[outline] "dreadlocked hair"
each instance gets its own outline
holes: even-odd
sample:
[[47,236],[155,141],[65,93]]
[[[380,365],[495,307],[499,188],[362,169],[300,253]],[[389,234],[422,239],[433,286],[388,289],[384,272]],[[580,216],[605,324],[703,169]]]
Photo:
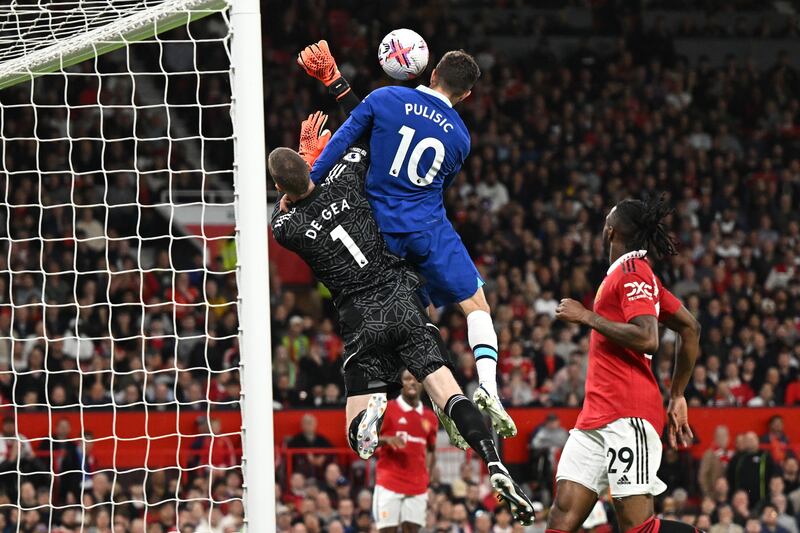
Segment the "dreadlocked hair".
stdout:
[[666,195],[662,194],[652,197],[646,201],[630,199],[622,200],[616,207],[617,226],[623,237],[627,248],[633,250],[644,249],[659,259],[668,256],[677,255],[676,241],[669,232],[663,221],[669,215],[675,211],[666,200]]

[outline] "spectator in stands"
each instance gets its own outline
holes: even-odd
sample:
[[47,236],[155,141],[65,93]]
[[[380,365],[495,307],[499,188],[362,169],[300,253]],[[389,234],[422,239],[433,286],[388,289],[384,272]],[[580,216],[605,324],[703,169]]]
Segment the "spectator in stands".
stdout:
[[568,365],[560,370],[556,375],[553,381],[554,387],[549,396],[550,400],[554,406],[564,406],[569,404],[568,399],[571,394],[575,396],[577,404],[582,404],[585,393],[585,376],[583,372],[580,360],[580,354],[573,354],[572,359]]
[[685,396],[690,405],[698,406],[707,405],[715,396],[716,392],[714,382],[708,377],[705,365],[699,364],[694,368],[693,378],[689,383],[686,390]]
[[546,480],[540,487],[550,494],[552,486],[549,480],[553,479],[555,471],[556,455],[564,446],[568,437],[568,433],[561,425],[558,416],[554,413],[549,413],[546,418],[544,423],[534,430],[529,444],[531,460],[531,464],[534,468],[532,479],[537,480]]
[[774,407],[776,403],[775,401],[774,390],[773,386],[769,383],[763,383],[757,396],[747,402],[747,407]]
[[[15,461],[19,452],[21,460],[34,460],[34,455],[30,440],[22,433],[17,431],[16,424],[16,420],[14,416],[8,415],[3,418],[2,425],[2,435],[3,439],[0,443],[0,463],[9,460],[9,455],[15,455]],[[12,443],[14,446],[13,454],[11,452]]]
[[107,474],[104,471],[93,474],[92,479],[90,495],[93,502],[96,503],[104,503],[112,501],[112,486]]
[[790,532],[778,523],[779,514],[775,506],[770,503],[768,503],[762,507],[761,514],[761,533],[788,533]]
[[73,447],[64,450],[60,460],[59,469],[62,473],[59,486],[62,501],[67,501],[70,493],[75,500],[79,499],[82,488],[90,488],[92,484],[92,473],[97,467],[97,460],[93,452],[94,444],[94,434],[90,431],[85,431],[83,438]]
[[778,465],[782,463],[790,449],[790,443],[788,438],[784,431],[784,424],[783,417],[779,415],[774,415],[769,420],[767,433],[761,436],[760,441],[761,447],[767,450],[771,455],[773,462]]
[[731,488],[735,491],[744,490],[752,502],[759,502],[767,496],[766,492],[768,480],[773,476],[774,465],[769,453],[760,449],[758,438],[755,432],[746,432],[743,439],[743,449],[733,456],[727,468],[727,475]]
[[749,504],[750,499],[746,490],[737,490],[732,496],[731,503],[734,513],[734,522],[745,528],[747,527],[747,523],[751,516]]
[[231,435],[223,432],[221,421],[217,418],[211,418],[211,436],[208,437],[202,450],[203,458],[203,464],[208,464],[218,468],[231,467],[239,463],[239,453],[237,453],[236,444]]
[[734,515],[732,508],[727,504],[717,507],[717,514],[718,518],[716,523],[709,529],[709,533],[743,533],[744,529],[742,526],[733,522]]
[[[285,445],[289,448],[332,448],[330,441],[323,436],[317,433],[317,418],[313,415],[307,412],[300,421],[300,432],[291,438]],[[328,460],[328,456],[318,453],[310,452],[294,454],[294,460],[291,467],[296,471],[301,472],[307,475],[311,475],[322,472],[322,468]],[[337,474],[334,483],[339,476]]]
[[[597,282],[605,271],[592,229],[618,197],[667,190],[677,209],[672,222],[682,246],[675,260],[655,267],[707,327],[701,364],[716,390],[712,405],[747,404],[758,393],[753,405],[800,405],[795,317],[799,315],[797,213],[800,166],[797,149],[799,76],[786,52],[762,70],[733,56],[724,62],[677,60],[670,32],[686,36],[798,37],[793,18],[779,15],[768,2],[748,1],[736,3],[758,13],[730,23],[726,17],[669,16],[650,29],[646,9],[698,7],[696,2],[655,2],[634,10],[621,24],[619,5],[607,1],[589,13],[601,29],[620,41],[609,55],[587,44],[572,56],[557,55],[543,40],[536,49],[546,61],[493,50],[492,37],[580,34],[582,17],[557,17],[544,8],[536,20],[511,10],[521,3],[468,4],[464,20],[445,8],[426,11],[424,33],[434,51],[454,42],[473,50],[478,40],[489,43],[478,55],[486,75],[462,111],[473,138],[473,152],[446,197],[453,221],[487,280],[497,325],[518,320],[524,325],[508,338],[523,343],[522,365],[536,367],[536,373],[508,374],[518,391],[530,380],[536,387],[533,402],[562,401],[554,379],[566,346],[586,344],[585,331],[560,332],[553,360],[534,330],[549,331],[549,320],[561,296],[586,297],[581,276]],[[51,104],[64,92],[75,98],[71,124],[82,138],[67,155],[55,140],[44,158],[27,140],[10,143],[5,151],[6,233],[0,247],[0,394],[5,402],[36,403],[45,401],[44,370],[85,371],[89,364],[94,377],[117,371],[113,392],[107,379],[83,386],[85,406],[115,403],[125,411],[145,410],[143,381],[118,372],[138,372],[142,353],[160,352],[168,371],[175,347],[170,335],[197,336],[200,342],[180,341],[178,353],[205,369],[205,333],[216,330],[226,313],[214,306],[207,321],[201,305],[235,301],[235,276],[219,274],[205,282],[195,273],[173,273],[172,266],[182,267],[182,252],[151,236],[161,234],[165,220],[149,213],[164,194],[194,187],[192,155],[176,143],[168,166],[160,143],[138,143],[137,160],[147,180],[117,170],[135,168],[124,142],[103,143],[89,139],[162,137],[160,117],[137,121],[137,132],[131,131],[125,106],[103,107],[104,132],[88,107],[97,102],[127,102],[123,83],[98,83],[97,76],[70,76],[68,89],[54,76],[36,99]],[[291,63],[295,52],[310,39],[308,25],[326,29],[326,17],[353,30],[336,47],[358,93],[379,82],[361,52],[381,37],[371,9],[354,11],[279,1],[273,8],[284,16],[266,18],[265,76],[276,81],[265,91],[268,148],[282,144],[310,103],[330,105]],[[327,304],[320,307],[317,288],[287,286],[273,272],[273,333],[275,364],[276,399],[283,408],[304,407],[325,396],[325,380],[319,393],[297,391],[298,368],[315,343],[331,368],[341,360]],[[32,138],[21,104],[30,101],[29,85],[3,89],[6,134]],[[169,97],[225,102],[223,72],[195,91],[171,79]],[[35,134],[40,139],[62,139],[64,121],[40,105]],[[133,332],[133,338],[116,343],[69,338],[60,349],[51,337],[80,332]],[[216,375],[211,379],[212,401],[238,397],[238,380]],[[11,476],[31,444],[19,435],[21,448],[0,445]],[[447,322],[441,330],[454,354],[463,354],[463,336]],[[797,492],[796,460],[783,458],[785,491]],[[235,367],[235,351],[223,360],[209,345],[209,361],[217,372]],[[229,243],[211,259],[221,271],[236,266]],[[74,403],[70,383],[53,384],[53,402]],[[190,386],[181,381],[178,402],[208,384],[200,371]],[[16,304],[49,301],[43,317],[29,307],[8,307],[12,294]],[[67,310],[76,289],[82,306],[95,305],[98,312]],[[739,458],[729,473],[743,482],[748,467]],[[193,109],[170,108],[172,124],[179,124]],[[465,365],[458,374],[467,389],[474,380],[474,369]],[[123,54],[101,58],[104,69],[128,61]],[[158,54],[140,54],[137,60],[159,70]],[[190,55],[175,55],[166,47],[170,65],[186,65]],[[118,272],[123,268],[148,268],[141,280]],[[124,530],[145,532],[144,520],[135,516]],[[159,305],[174,298],[180,323]],[[122,303],[149,304],[144,314],[121,308]],[[222,530],[224,514],[214,508],[209,522]],[[120,218],[120,201],[143,204]],[[761,532],[761,523],[736,517],[754,533]],[[204,128],[224,128],[224,120],[207,120],[203,113]],[[42,523],[43,513],[26,512],[23,520]],[[52,368],[58,349],[64,352],[63,368]],[[203,52],[195,59],[214,62],[221,56]],[[151,170],[170,167],[175,171],[166,179]],[[27,239],[42,234],[48,238],[39,248]],[[113,172],[106,192],[100,168]],[[47,280],[28,273],[39,270],[44,257]],[[31,371],[15,379],[9,370],[12,359],[17,371]],[[717,380],[714,355],[722,362],[723,375]],[[203,187],[216,188],[216,179],[202,178]],[[680,481],[692,492],[695,478]],[[73,203],[84,206],[76,211],[59,206]],[[62,523],[78,520],[65,511]],[[41,168],[43,173],[7,172]],[[99,311],[113,302],[114,314]],[[96,207],[106,201],[115,206],[108,210]],[[70,271],[80,269],[76,287]],[[127,492],[142,492],[133,481]],[[176,398],[159,405],[173,408]],[[196,486],[190,472],[186,487]],[[193,251],[186,264],[195,268]],[[368,511],[359,520],[370,523]]]
[[308,354],[310,347],[310,341],[307,335],[303,334],[304,326],[304,319],[300,316],[296,315],[289,318],[289,328],[286,334],[281,340],[281,345],[285,347],[291,360],[296,362]]
[[344,531],[348,533],[355,530],[355,511],[354,502],[348,498],[340,498],[337,508],[337,517],[344,529]]
[[[784,460],[782,467],[782,471],[785,489],[785,494],[790,494],[799,489],[800,489],[800,463],[796,456],[787,456]],[[800,512],[800,505],[795,507],[796,511]]]
[[[309,346],[307,353],[300,357],[298,367],[298,379],[295,387],[306,390],[310,390],[317,386],[325,386],[338,380],[337,372],[333,365],[325,358],[322,346],[316,343]],[[334,403],[338,402],[338,397],[330,400]]]
[[770,500],[770,504],[774,506],[778,515],[776,522],[778,526],[782,527],[790,533],[798,533],[798,523],[793,514],[789,514],[788,499],[783,493],[774,495]]
[[720,425],[715,428],[713,445],[706,450],[701,458],[698,474],[698,482],[703,494],[707,496],[712,496],[715,491],[715,483],[725,475],[727,467],[733,455],[733,451],[730,447],[730,436],[727,426]]
[[284,505],[278,505],[276,511],[276,529],[277,533],[289,533],[291,529],[292,523],[292,513],[290,509]]
[[711,499],[715,506],[724,505],[730,501],[730,489],[728,481],[726,477],[718,477],[714,483],[713,494],[711,495]]
[[538,380],[537,386],[541,387],[548,383],[548,391],[552,386],[552,380],[555,376],[556,372],[562,368],[565,364],[564,360],[557,355],[555,349],[555,342],[551,337],[547,337],[543,342],[541,348],[541,354],[536,357],[535,369]]
[[328,493],[324,491],[320,491],[315,498],[316,508],[316,513],[323,527],[325,527],[330,524],[333,520],[337,518],[337,514],[331,503],[331,499]]

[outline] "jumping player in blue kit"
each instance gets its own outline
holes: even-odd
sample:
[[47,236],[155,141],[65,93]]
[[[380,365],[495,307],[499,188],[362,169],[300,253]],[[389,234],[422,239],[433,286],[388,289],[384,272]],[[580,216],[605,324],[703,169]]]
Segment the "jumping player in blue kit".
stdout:
[[[435,306],[457,303],[467,318],[469,343],[475,356],[480,384],[473,397],[475,404],[491,417],[494,428],[503,437],[514,436],[517,431],[514,422],[504,409],[498,397],[496,379],[497,339],[480,275],[459,236],[446,216],[442,194],[460,170],[470,150],[470,134],[453,106],[468,97],[480,74],[479,66],[470,55],[462,51],[450,51],[443,56],[431,74],[430,86],[420,85],[415,89],[399,86],[382,87],[372,92],[350,112],[349,117],[332,137],[312,168],[311,178],[315,183],[327,175],[349,147],[362,137],[369,136],[372,157],[366,180],[367,197],[390,251],[408,260],[426,278],[425,295]],[[308,74],[320,80],[336,94],[342,96],[350,92],[349,84],[340,74],[326,43],[322,41],[306,48],[298,57],[298,62]]]

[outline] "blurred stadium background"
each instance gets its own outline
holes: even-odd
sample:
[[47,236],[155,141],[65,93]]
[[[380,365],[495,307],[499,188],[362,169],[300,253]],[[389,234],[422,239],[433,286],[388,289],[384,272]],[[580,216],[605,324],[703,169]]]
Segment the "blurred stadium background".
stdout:
[[[687,393],[697,440],[689,449],[665,452],[660,475],[670,487],[657,501],[658,512],[716,531],[775,530],[766,502],[778,506],[779,526],[796,533],[800,500],[797,455],[799,448],[800,280],[797,261],[800,242],[800,47],[797,5],[758,1],[465,1],[417,2],[269,2],[281,16],[266,19],[267,147],[294,146],[298,125],[311,109],[328,109],[332,122],[344,120],[329,96],[292,63],[297,49],[326,37],[342,71],[360,96],[388,82],[375,61],[375,44],[393,27],[415,28],[429,43],[432,66],[447,49],[462,48],[477,56],[483,73],[471,96],[458,109],[472,133],[472,153],[446,197],[447,212],[488,282],[486,291],[499,335],[501,388],[520,427],[520,436],[502,443],[505,455],[546,510],[550,503],[553,466],[582,400],[589,332],[552,321],[557,300],[570,296],[590,305],[607,266],[600,239],[604,215],[621,198],[667,191],[677,210],[670,223],[682,246],[680,255],[658,266],[658,273],[703,324],[702,355]],[[301,265],[279,247],[272,247],[271,268],[277,444],[283,446],[277,479],[282,490],[279,527],[302,521],[308,531],[323,530],[339,517],[349,526],[352,507],[364,513],[356,530],[369,522],[370,468],[349,455],[342,431],[342,399],[338,368],[341,350],[330,302]],[[495,504],[474,466],[461,468],[464,457],[448,447],[443,437],[429,511],[429,531],[510,531],[482,512]],[[442,309],[436,318],[458,367],[458,379],[470,395],[477,382],[463,317],[456,309]],[[674,353],[673,337],[667,331],[652,367],[667,390]],[[324,460],[293,448],[311,444],[333,447]],[[302,415],[316,430],[301,438]],[[544,531],[543,521],[530,530]]]
[[[445,199],[449,215],[483,273],[500,341],[501,388],[522,431],[502,451],[547,515],[555,463],[582,399],[589,332],[553,323],[556,302],[566,295],[590,304],[606,266],[599,235],[607,209],[623,197],[667,191],[677,210],[670,222],[682,245],[680,255],[658,266],[658,273],[703,324],[702,355],[687,393],[697,441],[688,449],[666,451],[659,475],[670,487],[657,501],[657,511],[720,533],[797,533],[800,519],[800,374],[800,16],[793,2],[746,0],[425,1],[267,0],[262,2],[267,149],[296,145],[300,121],[316,108],[329,111],[333,128],[343,119],[326,93],[294,64],[295,54],[306,44],[325,37],[355,90],[362,95],[387,82],[376,62],[376,44],[389,29],[409,26],[425,36],[432,51],[431,65],[447,49],[462,48],[477,56],[484,76],[459,110],[472,133],[472,154]],[[242,520],[238,399],[236,285],[229,239],[215,242],[206,259],[213,275],[191,275],[205,257],[195,247],[157,238],[168,218],[156,208],[126,211],[131,203],[154,205],[166,198],[230,203],[231,179],[224,173],[208,179],[192,169],[229,167],[231,155],[226,78],[212,74],[199,85],[191,76],[170,78],[168,99],[223,104],[199,118],[188,111],[175,122],[220,141],[207,145],[202,166],[189,142],[166,154],[155,144],[135,148],[158,170],[168,157],[176,171],[170,177],[119,172],[100,188],[90,169],[132,169],[124,142],[112,150],[87,142],[69,157],[82,179],[35,176],[39,156],[24,144],[3,146],[4,165],[31,171],[1,175],[5,197],[0,284],[0,393],[4,403],[20,406],[4,416],[0,466],[0,531],[80,530],[72,503],[83,497],[85,531],[128,531],[148,508],[147,533],[173,531],[180,512],[187,531],[236,531]],[[298,259],[276,245],[270,251],[278,532],[370,532],[373,466],[356,459],[344,443],[341,351],[332,303]],[[479,482],[482,472],[441,435],[426,531],[513,531],[490,513],[496,502]],[[76,257],[59,239],[77,234],[119,237],[94,250],[87,242],[80,252],[86,272],[103,262],[126,271],[133,255],[155,271],[145,277],[120,275],[47,276],[47,292],[58,305],[78,300],[90,311],[80,318],[82,331],[133,340],[47,345],[6,340],[41,336],[41,331],[74,331],[75,307],[60,313],[15,306],[41,302],[42,278],[6,272],[25,270],[44,254],[46,272],[69,271]],[[156,469],[118,477],[100,470],[140,462],[145,451],[132,445],[129,452],[89,445],[71,425],[79,402],[100,428],[108,425],[111,408],[157,433],[161,410],[168,435],[177,409],[186,437],[147,444],[147,456]],[[470,395],[477,382],[462,315],[444,308],[435,317],[457,366],[457,377]],[[70,79],[70,99],[113,104],[122,84],[104,84],[102,95],[89,77]],[[673,337],[666,331],[653,370],[667,388],[674,351]],[[60,479],[55,493],[48,477],[19,475],[76,463],[86,472]],[[181,71],[193,53],[177,45],[152,68]],[[200,527],[205,510],[176,501],[213,493],[214,518]],[[210,336],[212,342],[145,341],[173,325],[182,337]],[[64,506],[55,512],[15,515],[11,502],[35,507],[38,500]],[[177,322],[158,319],[174,310],[134,306],[139,293],[145,301],[179,303]],[[225,59],[222,48],[198,54],[199,66],[212,72]],[[26,87],[0,91],[4,106],[28,100]],[[112,111],[107,119],[121,139],[135,126]],[[120,69],[127,57],[119,51],[100,60],[98,68]],[[112,525],[106,502],[143,499],[149,504],[119,506]],[[171,468],[178,446],[182,466],[212,464],[219,472]],[[90,205],[68,212],[31,208],[38,203]],[[156,135],[167,126],[154,115],[137,135]],[[50,441],[44,404],[57,414],[56,446]],[[142,66],[156,59],[144,44],[131,54]],[[25,128],[25,117],[4,113],[4,128]],[[230,237],[233,224],[221,214],[215,234]],[[63,92],[56,84],[42,94],[45,103]],[[42,163],[60,169],[58,154]],[[214,35],[213,20],[197,24]],[[87,136],[100,125],[85,120]],[[111,383],[111,370],[128,373]],[[178,29],[164,39],[185,39]],[[543,519],[529,531],[544,531]],[[614,531],[613,520],[598,530]],[[38,234],[49,242],[27,241]]]

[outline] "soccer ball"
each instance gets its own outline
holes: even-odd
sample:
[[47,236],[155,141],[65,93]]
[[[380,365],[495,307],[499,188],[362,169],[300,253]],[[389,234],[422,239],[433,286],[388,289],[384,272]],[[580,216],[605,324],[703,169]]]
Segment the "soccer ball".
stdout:
[[425,40],[413,30],[403,28],[394,30],[385,36],[379,45],[378,54],[379,63],[385,72],[391,77],[397,80],[410,80],[420,75],[426,68],[429,57],[429,51]]

